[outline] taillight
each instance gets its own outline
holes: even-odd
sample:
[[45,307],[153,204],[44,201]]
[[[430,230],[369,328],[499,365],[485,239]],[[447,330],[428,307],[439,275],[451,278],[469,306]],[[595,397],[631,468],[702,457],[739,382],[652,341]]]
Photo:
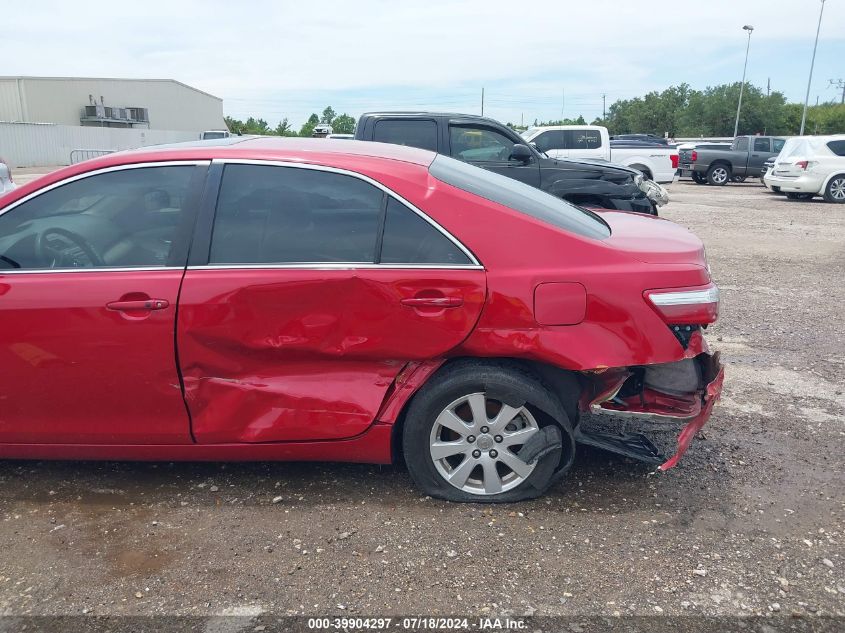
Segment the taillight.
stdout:
[[679,155],[677,154],[670,155],[670,157],[673,170],[678,168],[679,160]]
[[804,161],[799,161],[795,163],[795,165],[803,170],[806,170],[808,166],[809,161],[803,160]]
[[678,325],[703,325],[715,322],[718,318],[719,298],[719,289],[714,283],[707,286],[700,287],[649,290],[644,293],[647,299],[667,324]]
[[693,150],[690,157],[691,158],[691,162],[696,162],[697,160],[697,151]]

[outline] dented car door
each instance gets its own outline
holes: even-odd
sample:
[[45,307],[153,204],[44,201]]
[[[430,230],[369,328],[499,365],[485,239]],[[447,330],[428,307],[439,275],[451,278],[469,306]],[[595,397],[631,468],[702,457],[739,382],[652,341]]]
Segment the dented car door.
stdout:
[[360,434],[372,424],[398,372],[410,361],[442,357],[466,338],[478,319],[486,294],[485,271],[464,248],[425,216],[370,181],[340,171],[311,166],[232,163],[223,166],[217,205],[204,264],[189,266],[181,290],[177,328],[177,348],[194,438],[200,443],[271,442],[340,439]]

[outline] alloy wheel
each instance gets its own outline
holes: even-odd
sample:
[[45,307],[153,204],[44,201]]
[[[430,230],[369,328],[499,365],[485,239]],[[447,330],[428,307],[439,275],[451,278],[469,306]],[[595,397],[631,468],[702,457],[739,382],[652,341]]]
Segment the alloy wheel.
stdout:
[[845,200],[845,178],[836,178],[830,185],[830,196],[836,200]]
[[540,429],[533,415],[525,406],[513,407],[481,392],[462,396],[448,405],[438,416],[431,430],[429,446],[431,459],[441,476],[453,486],[464,492],[476,495],[493,495],[516,488],[530,476],[537,464],[527,464],[517,456],[520,447]]
[[728,173],[726,169],[721,167],[715,168],[712,173],[712,179],[717,183],[721,184],[727,182],[728,178]]

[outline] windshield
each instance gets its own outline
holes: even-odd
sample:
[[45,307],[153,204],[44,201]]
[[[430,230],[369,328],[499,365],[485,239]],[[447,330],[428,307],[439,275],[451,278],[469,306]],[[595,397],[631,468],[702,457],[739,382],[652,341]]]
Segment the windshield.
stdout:
[[529,185],[487,170],[438,154],[429,169],[432,176],[445,183],[527,215],[572,233],[594,239],[603,239],[610,236],[610,230],[607,224],[597,215]]

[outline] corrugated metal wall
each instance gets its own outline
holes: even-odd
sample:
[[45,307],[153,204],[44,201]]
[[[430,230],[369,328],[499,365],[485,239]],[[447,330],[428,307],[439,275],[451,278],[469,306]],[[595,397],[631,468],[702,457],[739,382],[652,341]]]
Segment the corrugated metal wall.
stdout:
[[32,167],[62,165],[70,165],[70,154],[75,149],[119,150],[130,149],[151,145],[178,142],[198,139],[198,133],[177,131],[86,127],[45,124],[13,123],[0,122],[0,155],[13,167]]

